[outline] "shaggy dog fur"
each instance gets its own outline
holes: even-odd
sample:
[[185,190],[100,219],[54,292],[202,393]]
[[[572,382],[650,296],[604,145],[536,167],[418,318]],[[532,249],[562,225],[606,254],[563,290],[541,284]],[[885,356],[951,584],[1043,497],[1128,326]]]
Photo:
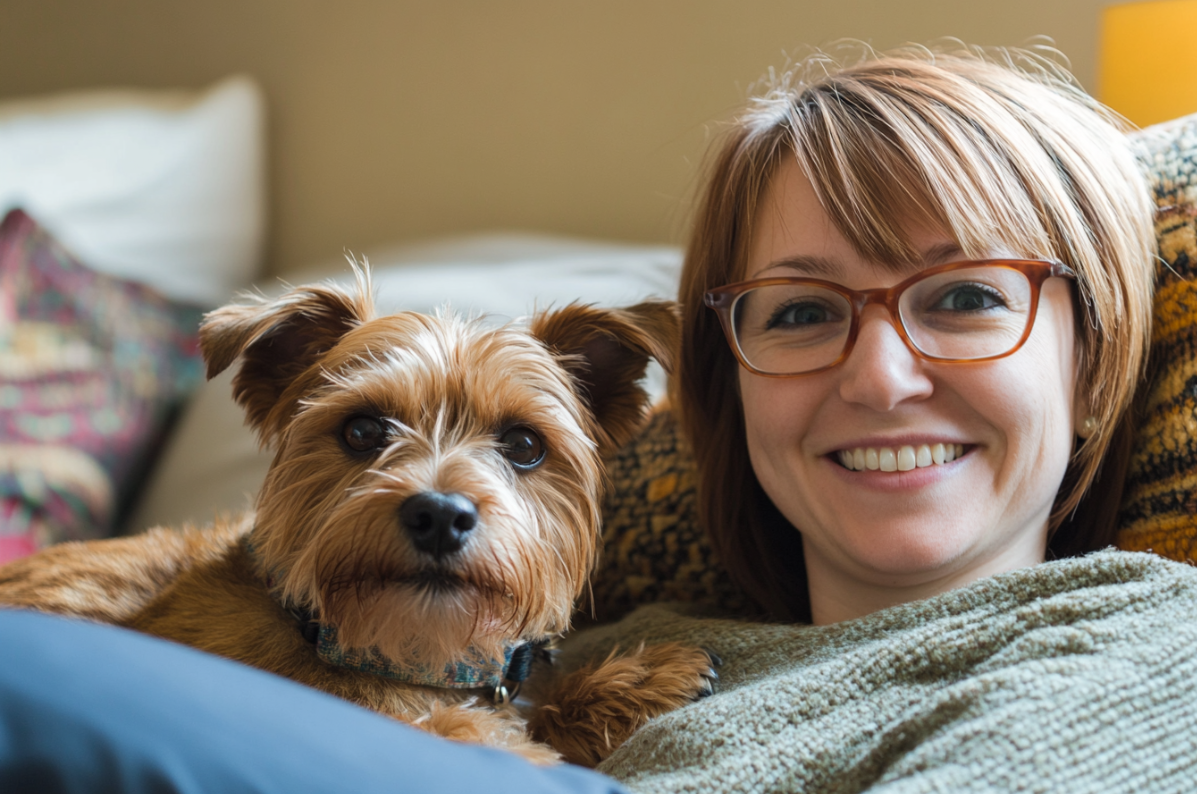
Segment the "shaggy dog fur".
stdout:
[[113,623],[183,643],[283,675],[451,739],[506,747],[542,764],[564,759],[593,766],[651,718],[709,693],[715,677],[707,651],[671,644],[642,648],[531,688],[544,694],[528,710],[489,701],[481,690],[425,686],[326,661],[303,630],[313,625],[334,628],[337,645],[350,653],[439,669],[476,655],[501,658],[515,644],[566,632],[575,600],[583,593],[598,550],[603,455],[616,450],[640,426],[648,398],[637,384],[651,356],[668,366],[679,332],[675,306],[652,301],[616,311],[577,305],[535,316],[527,328],[488,328],[476,320],[408,313],[376,318],[366,272],[359,270],[356,292],[325,284],[296,288],[276,299],[255,298],[211,312],[200,329],[209,378],[241,360],[233,392],[261,442],[276,451],[254,512],[204,528],[159,529],[128,538],[62,545],[0,568],[0,603]]

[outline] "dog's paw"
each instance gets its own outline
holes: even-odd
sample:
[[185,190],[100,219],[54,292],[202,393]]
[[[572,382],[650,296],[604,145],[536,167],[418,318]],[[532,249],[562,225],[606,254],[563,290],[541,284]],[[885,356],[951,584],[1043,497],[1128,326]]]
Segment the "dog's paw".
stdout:
[[715,694],[717,684],[720,679],[717,668],[722,666],[723,662],[722,658],[712,649],[703,647],[702,651],[706,654],[708,663],[706,671],[703,674],[705,685],[704,689],[697,694],[695,699],[705,698]]
[[545,766],[558,763],[562,760],[560,755],[550,747],[533,739],[527,732],[524,722],[512,713],[468,702],[451,704],[434,701],[425,713],[414,717],[409,714],[397,714],[397,718],[429,733],[456,741],[502,748],[518,754],[534,764]]
[[531,723],[533,735],[557,749],[571,763],[593,767],[626,741],[628,737],[651,719],[713,694],[719,677],[715,668],[722,663],[717,654],[708,650],[675,643],[643,647],[624,655],[613,653],[598,665],[589,665],[565,677],[558,685],[553,696],[538,711]]

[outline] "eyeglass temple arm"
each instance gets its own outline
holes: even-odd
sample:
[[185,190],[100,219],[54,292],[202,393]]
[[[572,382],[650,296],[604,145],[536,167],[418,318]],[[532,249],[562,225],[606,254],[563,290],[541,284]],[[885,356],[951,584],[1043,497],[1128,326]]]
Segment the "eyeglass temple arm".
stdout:
[[1051,276],[1069,278],[1075,280],[1079,280],[1076,272],[1069,266],[1057,261],[1051,261]]

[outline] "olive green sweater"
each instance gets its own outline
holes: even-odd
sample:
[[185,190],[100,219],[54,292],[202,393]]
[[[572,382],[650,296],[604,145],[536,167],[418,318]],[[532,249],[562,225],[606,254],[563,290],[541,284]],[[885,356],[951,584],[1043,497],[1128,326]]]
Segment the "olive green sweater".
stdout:
[[1150,555],[1108,551],[1008,573],[927,600],[891,608],[860,619],[825,627],[758,624],[704,617],[688,606],[646,606],[618,623],[573,634],[563,652],[563,666],[613,645],[679,640],[711,648],[724,658],[719,693],[651,722],[599,768],[642,792],[955,792],[959,791],[1144,792],[1197,790],[1197,569]]

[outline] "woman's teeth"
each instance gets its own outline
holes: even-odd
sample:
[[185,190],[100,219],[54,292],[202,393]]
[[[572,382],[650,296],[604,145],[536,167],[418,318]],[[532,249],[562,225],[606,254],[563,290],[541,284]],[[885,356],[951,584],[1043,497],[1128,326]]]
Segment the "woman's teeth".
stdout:
[[839,459],[843,466],[851,470],[861,471],[865,470],[886,472],[905,471],[951,462],[964,454],[963,445],[937,443],[930,445],[925,444],[917,446],[906,445],[896,448],[858,448],[851,450],[842,450],[838,452]]

